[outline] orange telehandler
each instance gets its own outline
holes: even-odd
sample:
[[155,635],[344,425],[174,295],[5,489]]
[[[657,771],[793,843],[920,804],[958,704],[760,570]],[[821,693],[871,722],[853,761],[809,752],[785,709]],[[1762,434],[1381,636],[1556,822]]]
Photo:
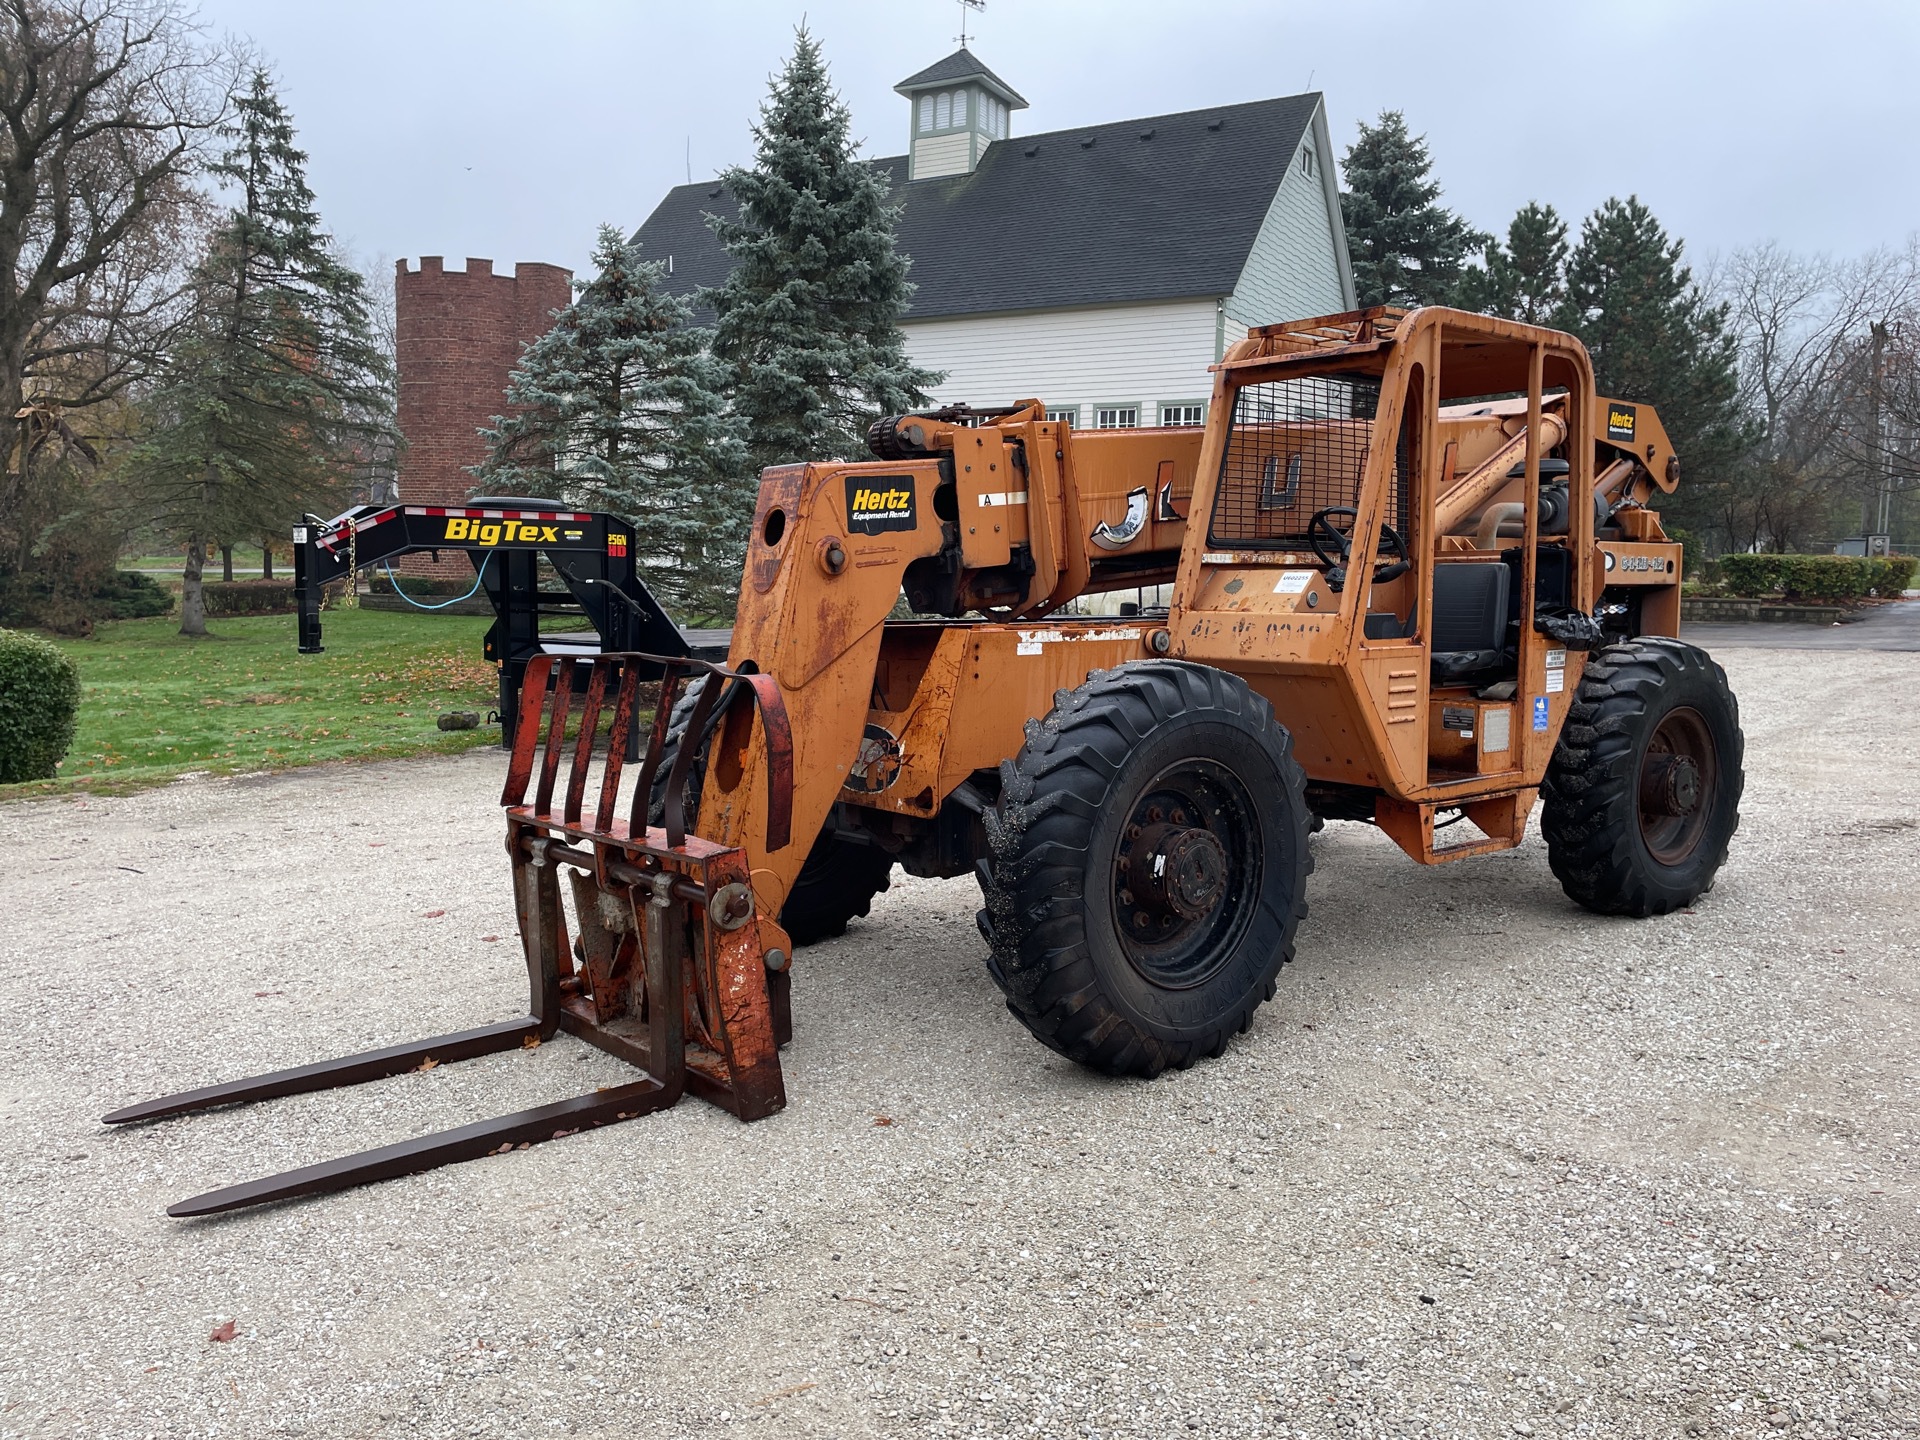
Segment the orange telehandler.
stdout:
[[[1712,885],[1737,823],[1744,741],[1722,670],[1677,635],[1682,556],[1648,502],[1677,485],[1680,465],[1652,408],[1597,397],[1588,354],[1570,335],[1484,316],[1430,308],[1366,311],[1255,329],[1219,363],[1204,426],[1082,433],[1048,419],[1040,401],[897,417],[874,426],[871,461],[778,467],[763,474],[727,664],[621,655],[533,661],[503,801],[532,1005],[524,1019],[129,1107],[116,1122],[337,1085],[572,1032],[645,1070],[633,1084],[194,1198],[170,1212],[194,1215],[406,1173],[662,1108],[689,1088],[751,1120],[781,1109],[791,954],[865,914],[897,864],[912,875],[979,875],[988,966],[1018,1020],[1048,1047],[1105,1073],[1150,1075],[1219,1053],[1274,992],[1304,910],[1310,832],[1326,819],[1371,822],[1421,864],[1515,847],[1537,802],[1550,865],[1573,900],[1600,913],[1652,916],[1689,904]],[[1170,585],[1165,615],[1079,616],[1067,608],[1096,592]],[[643,665],[668,671],[644,756],[628,756]]]

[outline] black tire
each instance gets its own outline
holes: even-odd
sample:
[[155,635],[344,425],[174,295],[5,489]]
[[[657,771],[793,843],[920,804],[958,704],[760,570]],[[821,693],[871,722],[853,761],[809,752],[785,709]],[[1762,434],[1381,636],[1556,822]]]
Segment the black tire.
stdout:
[[1589,660],[1543,784],[1542,828],[1551,869],[1571,899],[1597,913],[1643,917],[1683,908],[1711,889],[1738,825],[1744,743],[1736,702],[1722,669],[1701,650],[1671,638],[1645,637],[1596,651]]
[[780,921],[797,948],[845,934],[849,920],[869,915],[873,898],[890,888],[893,857],[880,847],[844,840],[823,832],[817,839],[781,910]]
[[[889,888],[893,857],[878,847],[842,840],[825,831],[816,840],[781,910],[780,923],[797,949],[844,934],[850,920],[869,915],[873,898]],[[649,803],[649,822],[663,823],[668,773],[687,728],[702,680],[690,682],[672,710],[658,771],[654,777]],[[706,755],[700,752],[689,767],[685,814],[695,815],[706,766]]]
[[1147,661],[1093,674],[1076,690],[1058,692],[1048,718],[1029,722],[1022,751],[1001,766],[1001,796],[985,819],[990,852],[977,867],[986,900],[979,925],[991,948],[989,968],[1015,1016],[1045,1044],[1079,1063],[1109,1074],[1151,1076],[1220,1054],[1274,990],[1306,908],[1309,812],[1290,739],[1264,700],[1223,670],[1172,661]]

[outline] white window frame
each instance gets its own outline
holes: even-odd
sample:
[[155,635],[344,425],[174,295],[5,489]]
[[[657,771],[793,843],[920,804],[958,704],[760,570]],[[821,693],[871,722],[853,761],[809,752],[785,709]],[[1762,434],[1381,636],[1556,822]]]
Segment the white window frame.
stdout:
[[[1142,408],[1139,402],[1121,402],[1109,404],[1096,404],[1093,411],[1094,419],[1093,429],[1123,429],[1140,428],[1140,416]],[[1132,418],[1130,423],[1121,423],[1120,417],[1130,413]],[[1115,417],[1113,423],[1108,423],[1102,418],[1107,414]]]
[[917,109],[918,117],[917,131],[922,134],[932,133],[935,101],[932,92],[924,92],[919,96]]
[[950,123],[951,119],[952,98],[950,92],[941,92],[936,96],[934,130],[938,132],[952,128]]
[[1049,405],[1045,411],[1045,417],[1049,421],[1075,426],[1079,426],[1080,406],[1076,405]]
[[[1201,425],[1205,424],[1206,404],[1202,401],[1162,401],[1157,408],[1159,424],[1162,428],[1189,425]],[[1184,418],[1187,411],[1196,412],[1193,419]],[[1175,412],[1175,418],[1169,418],[1169,412]]]
[[1317,158],[1313,144],[1310,140],[1302,146],[1299,156],[1299,167],[1303,174],[1309,177],[1314,177],[1317,173]]

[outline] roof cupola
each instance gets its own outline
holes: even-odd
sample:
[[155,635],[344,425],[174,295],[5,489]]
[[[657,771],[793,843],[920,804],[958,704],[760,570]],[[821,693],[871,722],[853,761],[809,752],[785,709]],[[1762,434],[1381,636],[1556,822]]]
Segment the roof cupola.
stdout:
[[964,48],[894,86],[896,92],[908,98],[910,124],[909,181],[972,173],[989,144],[1009,137],[1011,111],[1027,108],[1029,103]]

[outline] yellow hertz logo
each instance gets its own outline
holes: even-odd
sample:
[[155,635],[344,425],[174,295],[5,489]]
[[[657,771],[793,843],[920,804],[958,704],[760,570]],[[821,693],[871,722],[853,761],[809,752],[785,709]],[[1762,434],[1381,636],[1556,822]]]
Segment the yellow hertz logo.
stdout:
[[1635,431],[1636,411],[1615,407],[1610,407],[1607,422],[1610,430],[1623,431],[1630,435]]
[[444,538],[449,541],[463,540],[489,546],[505,543],[547,544],[556,543],[558,537],[557,526],[545,526],[517,521],[484,522],[463,518],[449,518]]
[[851,507],[853,515],[874,514],[885,514],[900,510],[910,505],[913,497],[911,491],[899,489],[882,490],[862,487],[852,496]]

